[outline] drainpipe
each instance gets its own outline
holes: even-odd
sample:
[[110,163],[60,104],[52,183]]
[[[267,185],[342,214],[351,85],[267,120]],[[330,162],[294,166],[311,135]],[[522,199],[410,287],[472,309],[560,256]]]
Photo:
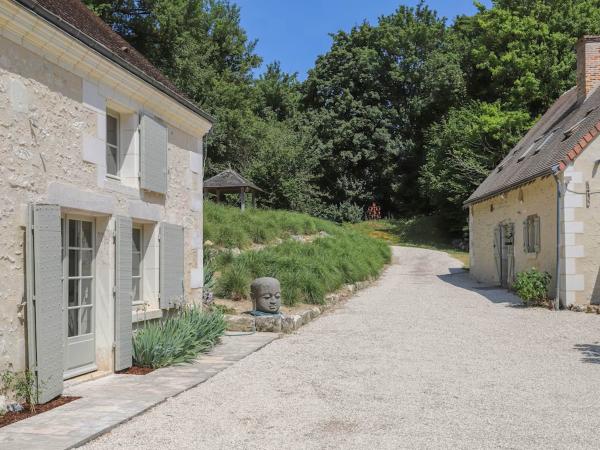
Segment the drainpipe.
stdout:
[[556,228],[556,272],[555,276],[556,282],[556,292],[554,302],[555,310],[559,310],[560,306],[561,272],[561,256],[560,252],[561,246],[561,201],[562,193],[561,182],[559,178],[560,169],[558,165],[552,166],[552,171],[556,184],[557,189],[556,206],[556,219],[557,223]]

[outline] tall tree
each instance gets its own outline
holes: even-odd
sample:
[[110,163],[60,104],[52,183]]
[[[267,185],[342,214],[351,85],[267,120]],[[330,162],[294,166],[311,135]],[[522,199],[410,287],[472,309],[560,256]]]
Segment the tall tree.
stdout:
[[320,156],[319,185],[330,203],[352,202],[362,206],[374,198],[383,205],[387,211],[407,213],[420,208],[422,201],[417,184],[418,169],[423,157],[421,150],[424,129],[443,114],[464,92],[464,84],[458,56],[451,52],[446,42],[447,29],[443,20],[421,3],[415,8],[401,7],[392,15],[380,18],[376,27],[365,23],[352,29],[349,33],[340,31],[332,36],[333,42],[331,49],[318,59],[305,84],[304,111],[313,126]]
[[432,210],[445,218],[445,225],[451,232],[459,234],[466,222],[463,203],[494,167],[498,164],[532,124],[529,114],[525,111],[513,111],[505,109],[500,102],[491,104],[474,101],[463,107],[451,109],[446,118],[432,126],[427,133],[425,147],[427,151],[427,159],[421,170],[420,183],[431,205]]

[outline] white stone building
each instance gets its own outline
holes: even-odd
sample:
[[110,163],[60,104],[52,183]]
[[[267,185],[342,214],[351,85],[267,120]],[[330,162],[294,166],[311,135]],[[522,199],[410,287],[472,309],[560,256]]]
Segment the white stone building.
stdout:
[[211,127],[212,119],[178,91],[158,70],[77,0],[0,0],[0,184],[3,196],[0,208],[0,270],[2,281],[0,292],[0,369],[35,370],[41,389],[41,402],[61,394],[64,380],[92,372],[109,372],[130,367],[132,324],[144,318],[159,318],[177,302],[200,299],[202,284],[202,183],[203,139]]
[[586,36],[577,43],[577,86],[563,94],[489,175],[466,202],[469,210],[471,273],[480,281],[508,286],[514,281],[515,274],[533,267],[549,272],[552,276],[551,296],[562,306],[600,304],[600,141],[597,137],[600,130],[600,36]]

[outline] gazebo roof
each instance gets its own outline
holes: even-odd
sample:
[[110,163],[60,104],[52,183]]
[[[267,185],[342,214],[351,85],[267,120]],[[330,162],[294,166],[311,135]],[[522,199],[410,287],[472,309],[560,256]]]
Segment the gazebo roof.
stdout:
[[218,190],[224,192],[228,190],[237,191],[243,188],[247,188],[254,191],[263,192],[262,190],[253,183],[231,169],[228,169],[204,181],[204,191],[214,192]]

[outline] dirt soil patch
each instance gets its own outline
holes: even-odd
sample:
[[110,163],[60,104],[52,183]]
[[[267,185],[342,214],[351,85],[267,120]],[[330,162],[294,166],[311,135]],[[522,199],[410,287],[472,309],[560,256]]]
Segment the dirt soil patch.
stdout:
[[35,412],[30,410],[30,405],[26,403],[22,405],[24,409],[20,412],[8,412],[2,416],[0,416],[0,428],[8,425],[28,418],[56,408],[81,398],[82,397],[68,396],[60,396],[47,403],[38,405],[35,406]]
[[132,366],[130,368],[115,372],[118,374],[133,375],[145,375],[154,371],[155,370],[154,368],[144,367]]

